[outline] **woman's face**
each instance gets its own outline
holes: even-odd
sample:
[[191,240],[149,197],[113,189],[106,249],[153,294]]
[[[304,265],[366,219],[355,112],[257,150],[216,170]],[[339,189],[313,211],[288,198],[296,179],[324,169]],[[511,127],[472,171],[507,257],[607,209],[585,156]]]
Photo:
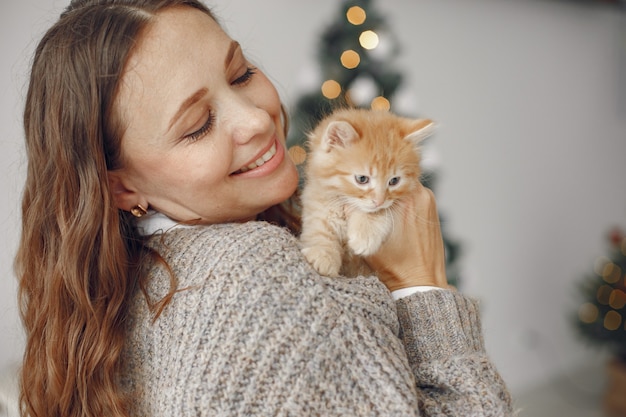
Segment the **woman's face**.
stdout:
[[297,171],[286,153],[280,102],[277,92],[266,76],[247,61],[239,45],[228,36],[210,16],[189,7],[175,7],[161,12],[142,35],[125,68],[115,105],[115,109],[124,127],[121,144],[123,168],[108,173],[117,206],[126,211],[138,204],[146,205],[178,221],[198,219],[208,223],[249,219],[265,209],[287,199],[297,187]]

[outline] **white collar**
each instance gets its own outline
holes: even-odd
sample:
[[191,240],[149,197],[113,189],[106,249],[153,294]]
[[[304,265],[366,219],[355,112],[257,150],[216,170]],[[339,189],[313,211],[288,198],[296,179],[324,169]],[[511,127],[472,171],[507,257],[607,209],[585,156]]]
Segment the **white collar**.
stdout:
[[175,228],[188,228],[194,226],[178,223],[178,222],[159,212],[150,209],[147,214],[141,217],[136,219],[136,226],[139,234],[143,236],[150,236],[156,234],[160,234]]

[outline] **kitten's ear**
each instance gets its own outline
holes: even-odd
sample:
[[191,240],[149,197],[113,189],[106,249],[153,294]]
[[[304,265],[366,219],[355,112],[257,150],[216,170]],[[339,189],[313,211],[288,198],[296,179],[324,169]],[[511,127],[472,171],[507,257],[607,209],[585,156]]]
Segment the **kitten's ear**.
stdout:
[[413,131],[403,138],[412,142],[414,146],[418,146],[422,141],[433,134],[436,128],[436,124],[432,120],[428,119],[421,119],[412,121],[411,129]]
[[359,139],[359,135],[352,125],[348,122],[344,121],[332,121],[327,127],[322,138],[322,148],[327,152],[334,147],[346,147],[351,143]]

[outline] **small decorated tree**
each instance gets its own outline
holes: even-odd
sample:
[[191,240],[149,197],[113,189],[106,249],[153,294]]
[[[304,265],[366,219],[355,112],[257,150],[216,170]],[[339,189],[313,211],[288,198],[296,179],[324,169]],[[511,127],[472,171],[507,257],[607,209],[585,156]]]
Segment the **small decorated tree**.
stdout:
[[578,312],[577,328],[582,336],[591,343],[607,349],[615,356],[626,363],[626,285],[625,281],[626,267],[626,239],[620,230],[616,229],[610,233],[609,242],[609,253],[597,261],[593,273],[586,277],[581,286],[583,301]]
[[578,310],[575,326],[582,337],[590,343],[609,352],[613,358],[610,362],[608,368],[608,381],[604,399],[604,407],[608,416],[626,416],[626,281],[626,237],[620,229],[614,229],[609,236],[609,253],[596,261],[594,271],[585,278],[580,288],[583,300]]

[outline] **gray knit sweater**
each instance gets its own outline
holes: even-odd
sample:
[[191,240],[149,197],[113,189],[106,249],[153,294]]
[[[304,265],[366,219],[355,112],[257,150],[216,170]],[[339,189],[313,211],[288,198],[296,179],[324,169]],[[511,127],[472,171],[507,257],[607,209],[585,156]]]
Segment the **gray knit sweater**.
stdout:
[[[150,239],[149,245],[161,254],[177,278],[179,290],[155,322],[142,292],[137,290],[128,319],[128,342],[125,348],[122,381],[132,394],[135,416],[505,416],[511,414],[511,399],[502,380],[485,354],[477,304],[458,293],[446,290],[418,293],[394,302],[389,292],[376,278],[334,279],[319,276],[302,257],[294,237],[285,230],[262,222],[175,229]],[[167,270],[159,263],[150,264],[148,294],[156,301],[168,292],[170,280]]]

